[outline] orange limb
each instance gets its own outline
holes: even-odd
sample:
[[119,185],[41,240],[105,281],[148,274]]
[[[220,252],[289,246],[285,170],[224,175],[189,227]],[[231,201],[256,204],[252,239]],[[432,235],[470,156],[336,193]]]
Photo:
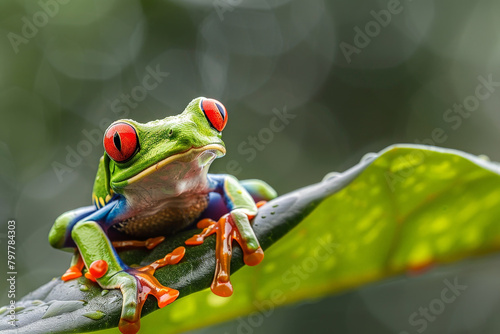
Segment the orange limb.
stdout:
[[153,238],[150,238],[144,241],[131,240],[117,241],[112,242],[112,244],[115,249],[126,248],[134,248],[145,247],[149,250],[153,249],[154,248],[162,242],[164,241],[165,237],[161,236]]
[[[162,242],[164,241],[165,237],[161,236],[160,237],[150,238],[144,241],[129,240],[121,241],[115,241],[111,243],[115,249],[119,249],[135,247],[144,247],[150,250],[154,248]],[[82,271],[84,267],[84,263],[82,258],[80,254],[77,254],[78,258],[76,264],[72,265],[61,277],[62,281],[67,281],[78,278],[82,276]],[[96,282],[96,279],[91,273],[87,272],[84,276],[91,281]]]
[[243,250],[244,256],[244,262],[248,265],[253,266],[258,264],[262,261],[264,254],[260,246],[254,250],[249,248],[241,236],[230,214],[226,214],[217,222],[210,219],[202,219],[196,227],[205,229],[201,233],[193,236],[184,243],[187,245],[199,245],[203,243],[205,238],[215,233],[216,235],[216,268],[214,278],[211,285],[211,289],[214,294],[225,297],[233,295],[233,288],[230,279],[230,264],[232,256],[232,241],[236,240]]
[[259,208],[266,204],[268,202],[263,200],[256,203],[257,208]]
[[96,278],[100,278],[104,276],[108,270],[108,263],[104,260],[99,260],[95,261],[90,265],[89,270],[89,272],[92,276]]
[[138,284],[138,297],[136,311],[132,320],[120,319],[119,326],[120,331],[125,334],[136,333],[140,327],[140,319],[142,308],[149,294],[153,295],[157,299],[159,309],[173,302],[179,296],[179,292],[180,291],[163,286],[154,276],[156,270],[167,265],[172,265],[176,264],[184,257],[185,251],[185,247],[178,247],[163,258],[141,268],[132,268],[126,269],[127,272],[135,277]]
[[82,271],[84,267],[84,263],[82,258],[80,254],[76,255],[78,256],[77,262],[73,265],[61,276],[61,280],[66,281],[72,280],[82,276]]
[[105,275],[108,269],[108,263],[104,260],[98,260],[96,261],[95,261],[91,264],[87,273],[85,273],[85,277],[90,280],[96,283],[96,279],[100,278]]
[[96,278],[89,272],[86,272],[84,276],[91,281],[95,283],[97,282]]

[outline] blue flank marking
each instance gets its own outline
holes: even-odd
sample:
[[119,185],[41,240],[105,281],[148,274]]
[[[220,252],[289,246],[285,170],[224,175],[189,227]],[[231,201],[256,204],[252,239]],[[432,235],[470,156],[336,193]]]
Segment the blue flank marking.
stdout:
[[208,184],[209,182],[209,188],[216,192],[220,194],[224,201],[229,211],[232,211],[234,207],[234,204],[230,197],[230,196],[225,195],[227,194],[227,190],[225,187],[225,181],[228,176],[229,175],[223,174],[207,174]]
[[[64,246],[68,247],[76,247],[71,235],[73,228],[79,221],[94,221],[101,227],[106,235],[107,236],[107,230],[112,226],[115,221],[116,217],[120,215],[127,210],[126,201],[124,197],[120,195],[115,195],[103,208],[97,209],[93,206],[85,207],[77,210],[83,211],[71,221],[68,225],[66,241],[71,243]],[[110,245],[115,258],[122,268],[129,268],[121,259],[116,252],[116,250]],[[109,238],[107,238],[110,244]]]

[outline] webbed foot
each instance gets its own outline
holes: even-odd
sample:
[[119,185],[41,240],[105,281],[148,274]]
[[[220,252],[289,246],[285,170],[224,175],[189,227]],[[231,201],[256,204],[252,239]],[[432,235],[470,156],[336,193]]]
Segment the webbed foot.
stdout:
[[231,214],[227,214],[220,218],[218,222],[210,219],[204,219],[197,223],[197,228],[203,228],[202,233],[195,235],[184,243],[187,245],[199,245],[203,243],[206,237],[216,233],[216,268],[214,278],[211,285],[211,289],[214,294],[225,297],[231,296],[233,292],[233,288],[230,281],[230,265],[232,254],[232,241],[236,240],[243,250],[245,264],[252,266],[259,264],[264,257],[263,251],[256,239],[249,242],[248,238],[243,238]]
[[[159,236],[160,237],[150,238],[144,241],[129,240],[121,241],[117,241],[111,242],[115,249],[132,248],[144,247],[150,250],[154,248],[162,242],[164,241],[165,237]],[[72,260],[70,268],[61,276],[61,280],[67,281],[81,277],[84,266],[84,262],[78,250],[76,250]],[[91,273],[87,272],[85,275],[85,277],[95,282],[96,280]]]
[[123,296],[123,303],[121,317],[119,324],[120,331],[125,334],[133,334],[137,333],[140,327],[140,320],[142,308],[149,294],[153,295],[157,300],[159,309],[173,302],[179,295],[179,291],[163,286],[154,276],[155,271],[163,266],[176,264],[183,258],[185,251],[185,247],[178,247],[172,252],[168,254],[163,258],[141,268],[128,268],[113,275],[105,286],[111,288],[119,288]]
[[[122,262],[115,249],[102,228],[96,221],[80,221],[73,227],[71,235],[79,250],[89,274],[103,289],[120,289],[123,297],[123,301],[119,329],[126,334],[136,334],[140,327],[140,318],[143,305],[148,295],[152,294],[157,298],[158,306],[162,307],[174,301],[179,295],[178,291],[161,285],[153,275],[158,268],[168,265],[176,264],[184,257],[185,247],[178,247],[163,258],[141,268],[130,268]],[[149,244],[145,241],[144,245]]]

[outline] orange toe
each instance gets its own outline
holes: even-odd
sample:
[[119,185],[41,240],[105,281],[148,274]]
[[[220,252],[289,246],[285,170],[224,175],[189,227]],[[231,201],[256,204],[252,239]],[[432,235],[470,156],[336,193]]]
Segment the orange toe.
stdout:
[[211,291],[215,294],[222,297],[228,297],[232,295],[233,293],[233,289],[232,284],[229,282],[231,281],[223,282],[220,280],[214,280],[211,286]]
[[126,334],[135,334],[139,331],[140,327],[140,322],[131,322],[124,319],[120,319],[119,325],[119,329],[121,333]]
[[259,247],[257,250],[251,253],[245,253],[244,256],[244,261],[246,265],[253,266],[257,265],[262,261],[264,257],[264,253],[262,249],[262,248]]
[[165,237],[163,236],[159,236],[161,237],[151,238],[146,240],[145,243],[145,247],[149,250],[153,249],[158,245],[165,240]]
[[156,296],[158,300],[158,308],[162,308],[176,300],[179,295],[179,291],[174,289],[169,289],[166,292]]
[[69,268],[61,277],[61,278],[63,281],[67,281],[78,278],[82,276],[82,272],[77,270],[76,271],[71,268]]
[[86,272],[84,276],[88,279],[94,282],[97,282],[96,278],[89,272]]

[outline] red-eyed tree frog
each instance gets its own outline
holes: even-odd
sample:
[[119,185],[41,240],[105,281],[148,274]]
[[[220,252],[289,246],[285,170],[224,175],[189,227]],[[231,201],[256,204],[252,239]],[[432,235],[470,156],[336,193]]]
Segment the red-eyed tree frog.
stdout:
[[155,295],[160,308],[172,302],[179,296],[179,291],[161,285],[153,275],[158,267],[175,264],[182,260],[186,248],[180,247],[150,265],[140,268],[129,267],[118,256],[116,249],[124,247],[146,247],[150,249],[163,241],[164,237],[195,225],[205,230],[186,241],[186,245],[199,245],[210,234],[217,233],[216,270],[211,288],[214,293],[221,296],[232,295],[229,266],[231,258],[231,243],[234,238],[243,249],[245,263],[252,266],[260,263],[264,255],[250,223],[257,213],[259,202],[273,199],[277,193],[266,183],[259,180],[238,181],[234,176],[223,174],[208,174],[209,167],[215,158],[222,157],[226,151],[221,137],[228,118],[226,108],[217,100],[200,97],[192,101],[181,114],[142,124],[132,120],[119,120],[110,125],[105,133],[103,141],[105,153],[100,161],[93,191],[93,205],[66,212],[57,219],[49,233],[49,242],[53,247],[74,252],[71,266],[61,278],[66,281],[80,277],[83,271],[88,279],[98,283],[104,289],[120,289],[123,296],[123,303],[119,327],[122,333],[135,333],[139,330],[141,309],[149,293]]

